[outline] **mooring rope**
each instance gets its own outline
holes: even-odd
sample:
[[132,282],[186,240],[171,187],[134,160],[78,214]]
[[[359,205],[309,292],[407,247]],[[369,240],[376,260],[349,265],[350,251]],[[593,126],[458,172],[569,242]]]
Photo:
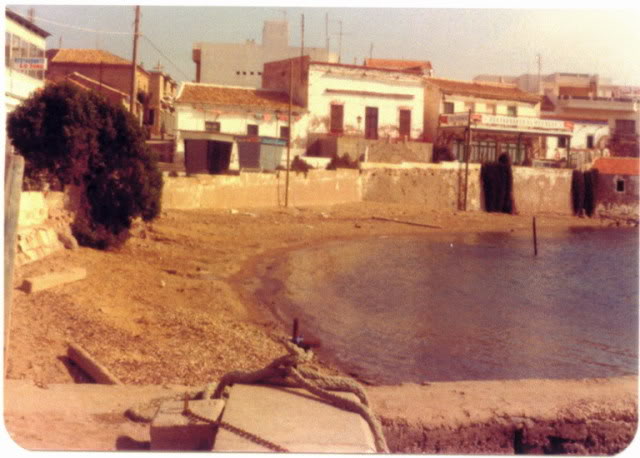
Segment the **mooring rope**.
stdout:
[[[350,378],[333,376],[325,376],[311,369],[298,366],[309,362],[313,357],[312,351],[304,349],[290,341],[281,338],[281,342],[288,351],[288,354],[277,358],[265,367],[251,372],[235,371],[225,374],[214,389],[214,384],[209,384],[202,390],[189,392],[184,394],[154,400],[149,403],[132,407],[127,412],[128,417],[136,421],[150,422],[157,411],[161,402],[168,400],[192,399],[221,399],[228,396],[227,387],[236,383],[248,384],[271,381],[288,386],[303,388],[325,401],[338,408],[360,414],[368,424],[373,434],[377,451],[381,453],[389,453],[380,422],[370,408],[368,399],[360,384]],[[356,395],[360,402],[349,400],[328,391],[350,392]],[[190,411],[186,409],[189,415],[193,416]]]

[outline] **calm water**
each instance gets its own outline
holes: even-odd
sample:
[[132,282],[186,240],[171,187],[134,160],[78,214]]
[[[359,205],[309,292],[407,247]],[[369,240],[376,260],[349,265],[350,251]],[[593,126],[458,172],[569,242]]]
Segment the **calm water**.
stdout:
[[427,237],[383,238],[331,243],[290,253],[287,264],[290,274],[286,287],[286,297],[290,303],[277,310],[283,320],[300,317],[304,332],[322,340],[324,354],[329,355],[342,367],[365,378],[385,383],[455,380],[601,377],[634,374],[638,371],[638,236],[636,229],[588,230],[567,230],[550,238],[541,237],[538,257],[533,257],[531,240],[502,233],[473,235],[431,235]]

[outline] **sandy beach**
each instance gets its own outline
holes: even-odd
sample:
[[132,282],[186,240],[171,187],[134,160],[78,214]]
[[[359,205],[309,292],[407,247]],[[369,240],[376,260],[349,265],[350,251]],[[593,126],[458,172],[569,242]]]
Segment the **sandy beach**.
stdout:
[[[150,225],[136,227],[132,239],[118,251],[104,252],[83,248],[58,252],[40,261],[15,269],[11,327],[5,379],[31,381],[37,387],[87,381],[66,358],[67,341],[81,345],[126,385],[176,385],[196,387],[215,381],[230,370],[252,370],[262,367],[284,352],[275,339],[291,334],[290,324],[275,320],[269,302],[274,300],[267,289],[255,296],[256,276],[276,265],[282,252],[332,240],[374,236],[456,232],[472,234],[483,231],[507,231],[530,238],[531,216],[495,214],[426,212],[419,206],[372,203],[361,203],[312,208],[175,211],[163,211],[161,217]],[[624,431],[616,447],[593,447],[589,452],[617,450],[635,431],[637,397],[635,376],[618,381],[607,381],[615,390],[593,391],[593,405],[612,405],[611,415]],[[87,279],[29,295],[20,288],[26,277],[82,266],[87,269]],[[383,394],[394,387],[370,387],[381,415],[388,414],[386,428],[406,438],[412,423],[427,424],[391,408],[391,400],[398,394]],[[611,223],[594,219],[541,215],[536,217],[540,237],[571,226],[604,227]],[[545,390],[562,399],[575,399],[575,386],[563,381],[544,381]],[[395,438],[394,451],[433,451],[432,447]],[[454,401],[456,389],[437,398],[442,410]],[[332,374],[339,371],[326,361],[316,360],[317,367]],[[536,404],[535,396],[516,409],[525,413]],[[27,431],[20,429],[17,442],[27,440]],[[463,450],[486,451],[496,449],[464,446]],[[629,411],[619,420],[621,404]],[[473,419],[474,403],[465,406]],[[598,406],[589,415],[605,412]],[[522,389],[514,382],[511,393]],[[495,382],[507,389],[507,382]],[[440,451],[452,451],[451,444]],[[429,387],[416,386],[419,391]],[[402,425],[402,415],[408,420]]]

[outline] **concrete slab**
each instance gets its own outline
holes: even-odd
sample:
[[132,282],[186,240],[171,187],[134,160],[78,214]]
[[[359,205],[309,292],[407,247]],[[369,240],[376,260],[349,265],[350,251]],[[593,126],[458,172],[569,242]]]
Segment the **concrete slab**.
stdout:
[[32,293],[50,288],[56,286],[84,279],[87,274],[86,269],[82,268],[74,268],[63,272],[56,272],[28,278],[24,280],[23,287],[27,293]]
[[[230,395],[222,416],[222,421],[271,442],[292,452],[305,453],[376,453],[374,438],[367,423],[360,415],[337,408],[319,399],[305,390],[281,387],[236,384],[230,390]],[[214,446],[214,452],[273,452],[267,448],[221,427],[217,434]],[[350,393],[334,393],[357,402],[357,397]]]
[[[192,420],[183,414],[184,406],[184,401],[168,401],[162,404],[152,423],[150,433],[151,439],[150,450],[181,451],[212,450],[215,428],[213,424],[197,420]],[[215,421],[220,417],[225,404],[224,400],[197,400],[189,402],[189,408],[193,413]]]

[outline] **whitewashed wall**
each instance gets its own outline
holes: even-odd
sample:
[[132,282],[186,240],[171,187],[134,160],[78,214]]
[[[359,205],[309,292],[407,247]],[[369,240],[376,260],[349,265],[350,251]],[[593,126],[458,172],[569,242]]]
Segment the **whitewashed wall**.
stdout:
[[[399,138],[399,123],[400,109],[411,109],[411,139],[422,138],[423,128],[423,107],[424,87],[419,77],[410,75],[402,75],[398,73],[316,65],[312,65],[309,72],[309,87],[308,102],[311,115],[309,121],[309,133],[320,134],[329,133],[331,107],[332,103],[342,104],[344,108],[344,134],[364,135],[365,119],[365,107],[378,107],[378,133],[380,138]],[[327,89],[411,95],[413,99],[397,99],[372,95],[358,95],[327,93]],[[358,124],[358,117],[362,118]]]

